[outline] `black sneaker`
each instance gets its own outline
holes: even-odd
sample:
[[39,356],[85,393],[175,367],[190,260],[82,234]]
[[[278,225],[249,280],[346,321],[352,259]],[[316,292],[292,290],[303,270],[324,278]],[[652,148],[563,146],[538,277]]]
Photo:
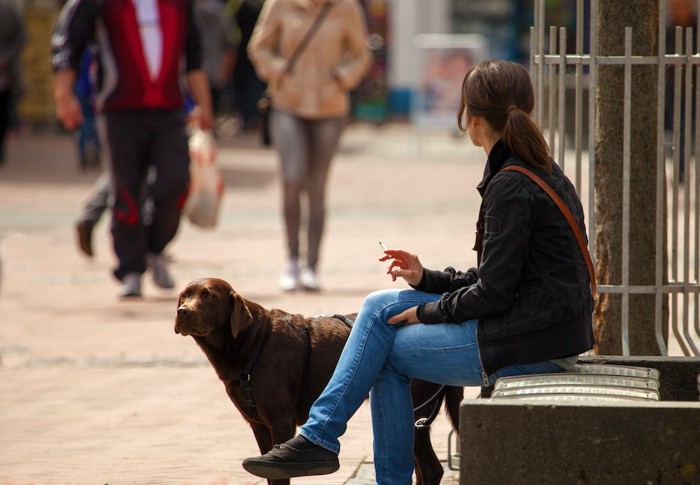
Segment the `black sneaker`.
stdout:
[[303,436],[299,435],[280,445],[275,445],[273,449],[261,456],[245,459],[242,464],[244,469],[250,473],[260,477],[274,480],[305,476],[331,474],[339,469],[338,455],[326,449],[311,442]]

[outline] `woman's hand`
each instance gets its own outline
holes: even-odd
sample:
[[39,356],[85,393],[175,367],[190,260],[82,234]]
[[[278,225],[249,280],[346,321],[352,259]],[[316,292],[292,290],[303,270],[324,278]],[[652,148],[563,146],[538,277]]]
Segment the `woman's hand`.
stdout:
[[403,250],[398,250],[388,249],[384,251],[385,255],[378,261],[383,261],[392,260],[387,270],[387,274],[391,275],[393,282],[399,277],[401,277],[410,285],[416,285],[420,283],[423,275],[423,267],[419,260],[417,255],[408,252]]
[[386,322],[390,325],[406,325],[415,324],[420,322],[417,316],[417,305],[404,311],[389,318]]

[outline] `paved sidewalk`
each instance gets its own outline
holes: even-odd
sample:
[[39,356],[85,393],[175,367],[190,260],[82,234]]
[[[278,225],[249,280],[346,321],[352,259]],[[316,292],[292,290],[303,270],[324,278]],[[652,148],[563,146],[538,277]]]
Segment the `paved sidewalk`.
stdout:
[[[73,223],[99,171],[79,171],[72,136],[38,132],[10,141],[6,166],[0,167],[0,256],[2,263],[0,290],[0,485],[105,484],[247,485],[266,483],[246,473],[239,465],[243,457],[259,454],[251,431],[227,397],[223,387],[193,339],[174,334],[173,328],[177,291],[162,291],[146,279],[143,300],[118,301],[117,286],[109,274],[113,263],[107,219],[96,229],[96,257],[90,261],[77,252]],[[465,268],[474,265],[475,255],[471,249],[479,201],[475,186],[480,178],[485,157],[464,138],[416,132],[410,125],[352,125],[346,133],[331,175],[328,198],[329,215],[320,271],[324,290],[321,294],[283,293],[275,285],[284,257],[275,152],[259,147],[255,134],[233,136],[222,141],[219,158],[227,187],[219,227],[203,231],[185,221],[169,253],[178,290],[195,277],[216,276],[227,280],[246,297],[263,305],[310,315],[357,311],[366,293],[394,285],[385,275],[378,241],[417,252],[427,267],[441,268],[450,265]],[[331,476],[293,480],[296,484],[372,484],[370,410],[364,404],[341,439],[341,470]],[[439,457],[446,460],[448,424],[442,415],[434,424],[433,442]],[[449,471],[442,483],[458,483],[458,473]]]

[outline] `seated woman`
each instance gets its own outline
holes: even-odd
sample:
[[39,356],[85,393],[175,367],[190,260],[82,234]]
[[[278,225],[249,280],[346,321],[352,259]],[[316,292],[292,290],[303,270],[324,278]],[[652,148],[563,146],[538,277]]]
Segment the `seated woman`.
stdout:
[[253,474],[270,479],[332,473],[338,469],[339,437],[346,431],[346,425],[369,392],[374,438],[374,459],[377,484],[412,484],[413,413],[409,381],[414,378],[456,386],[487,386],[502,376],[558,372],[567,368],[593,345],[592,317],[593,297],[586,259],[571,226],[547,193],[525,174],[503,168],[513,165],[528,169],[550,185],[572,213],[583,235],[585,231],[583,209],[572,184],[549,156],[547,144],[532,117],[534,94],[528,71],[522,65],[492,59],[473,67],[464,78],[457,126],[488,154],[483,178],[477,189],[483,197],[477,225],[477,267],[462,273],[450,267],[441,272],[424,268],[416,255],[401,249],[387,249],[381,261],[390,261],[387,272],[394,281],[401,276],[413,289],[372,292],[365,300],[330,382],[312,407],[309,418],[298,435],[264,455],[244,460],[243,467]]

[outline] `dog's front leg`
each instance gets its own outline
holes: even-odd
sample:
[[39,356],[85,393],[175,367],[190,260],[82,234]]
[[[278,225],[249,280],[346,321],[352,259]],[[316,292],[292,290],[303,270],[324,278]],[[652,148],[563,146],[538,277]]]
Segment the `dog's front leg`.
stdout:
[[[266,425],[258,423],[251,423],[252,428],[261,454],[265,454],[272,449],[273,443],[271,437],[272,435],[270,429]],[[268,485],[290,485],[290,480],[271,480],[267,480]]]
[[259,423],[250,423],[252,429],[261,454],[265,454],[272,449],[273,443],[271,439],[271,433],[269,429],[266,425]]
[[[266,425],[258,423],[251,423],[252,428],[261,453],[264,454],[271,450],[274,444],[280,444],[293,437],[295,426],[293,425],[291,431],[286,431],[288,437],[276,439],[274,437],[276,436],[275,432]],[[267,481],[269,485],[290,485],[290,480],[286,479],[282,480],[268,480]]]

